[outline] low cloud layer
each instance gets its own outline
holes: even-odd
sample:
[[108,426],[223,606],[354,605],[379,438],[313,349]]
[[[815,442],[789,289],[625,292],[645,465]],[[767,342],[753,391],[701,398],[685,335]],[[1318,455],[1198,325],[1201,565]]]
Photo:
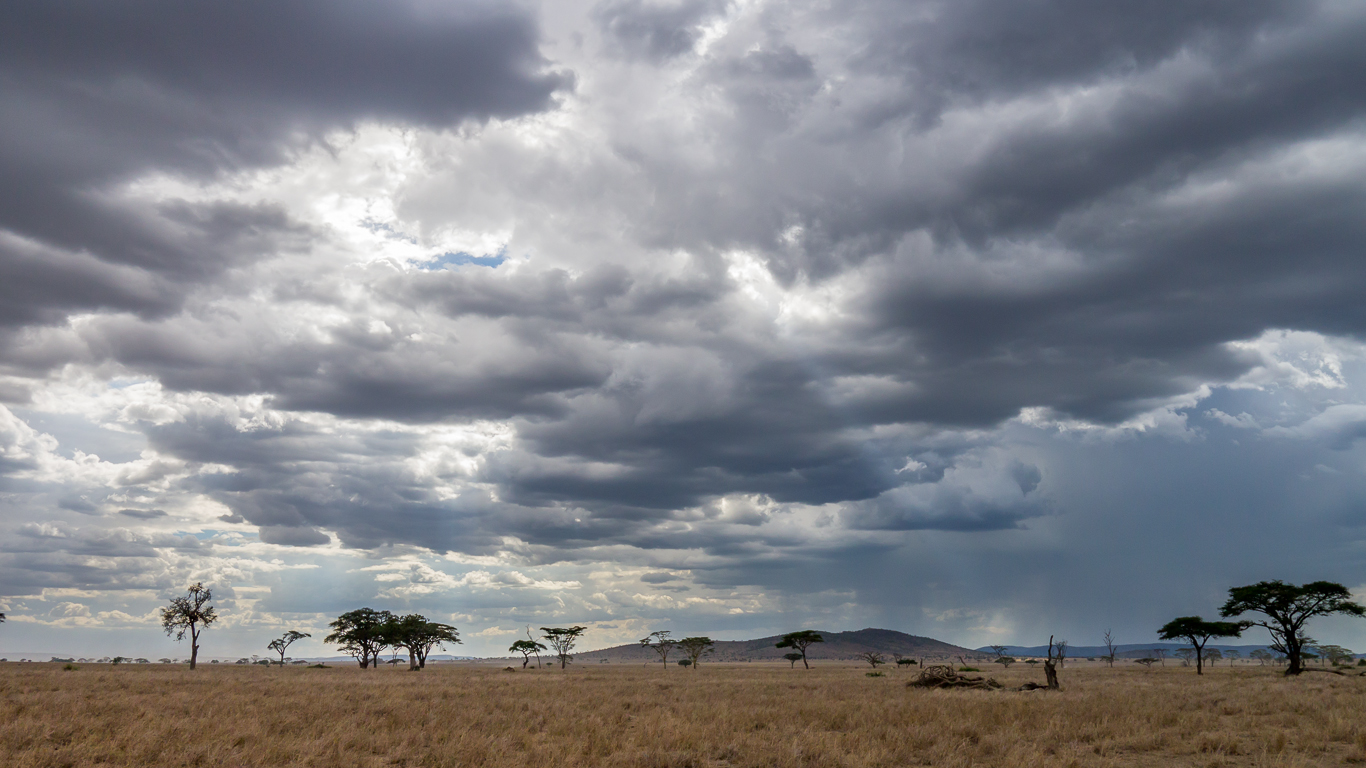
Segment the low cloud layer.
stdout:
[[297,2],[202,8],[154,2],[21,4],[0,12],[17,43],[0,51],[0,525],[0,599],[24,638],[136,630],[167,591],[199,579],[218,585],[235,639],[371,602],[451,617],[491,653],[536,621],[602,624],[602,645],[665,624],[731,637],[800,626],[884,625],[972,645],[1063,632],[1090,643],[1109,625],[1137,643],[1173,614],[1210,612],[1228,585],[1263,578],[1354,580],[1352,545],[1361,539],[1363,385],[1366,58],[1366,13],[1345,3],[1151,3],[1139,8],[1066,2],[711,2],[639,0],[508,6]]

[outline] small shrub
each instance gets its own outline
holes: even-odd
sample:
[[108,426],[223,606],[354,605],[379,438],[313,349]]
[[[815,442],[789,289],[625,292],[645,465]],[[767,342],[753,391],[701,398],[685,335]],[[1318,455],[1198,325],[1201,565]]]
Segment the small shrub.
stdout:
[[865,672],[865,677],[883,677],[884,673],[880,671],[873,671],[869,672]]
[[64,670],[69,671],[73,671],[78,670],[78,667],[71,663],[66,663],[63,667]]
[[969,666],[961,666],[958,671],[961,672],[979,672],[982,671],[978,668]]

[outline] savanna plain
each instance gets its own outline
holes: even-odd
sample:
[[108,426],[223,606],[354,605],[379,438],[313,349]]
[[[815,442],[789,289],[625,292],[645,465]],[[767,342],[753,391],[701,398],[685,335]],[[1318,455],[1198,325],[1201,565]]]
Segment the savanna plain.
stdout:
[[[1366,763],[1366,678],[1311,674],[1287,680],[1273,667],[1221,667],[1197,678],[1192,668],[1068,664],[1062,672],[1062,691],[922,690],[905,686],[916,672],[895,668],[876,678],[852,663],[824,662],[808,671],[782,663],[704,664],[698,669],[613,665],[507,671],[498,666],[457,663],[430,665],[426,671],[210,666],[191,672],[185,666],[0,664],[0,764],[14,768],[92,766],[455,766],[700,768],[710,766],[1316,766]],[[1006,686],[1043,678],[1041,671],[1018,664],[1007,670],[983,669]]]

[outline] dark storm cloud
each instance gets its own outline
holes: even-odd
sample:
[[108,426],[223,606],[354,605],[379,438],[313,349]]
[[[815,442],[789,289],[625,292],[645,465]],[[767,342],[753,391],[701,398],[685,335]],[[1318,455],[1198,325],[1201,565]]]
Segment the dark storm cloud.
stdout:
[[53,323],[75,310],[106,309],[153,315],[175,310],[187,289],[240,262],[296,245],[299,228],[271,206],[247,207],[176,202],[141,209],[109,199],[104,189],[148,171],[208,175],[246,165],[279,161],[299,138],[371,118],[446,127],[467,119],[513,116],[544,109],[568,76],[544,72],[535,22],[519,11],[475,3],[447,9],[403,3],[312,1],[183,4],[156,0],[114,3],[74,1],[8,3],[0,14],[0,176],[0,324]]
[[[1311,3],[864,2],[769,5],[750,29],[739,11],[696,58],[703,28],[732,8],[723,2],[599,2],[590,15],[620,67],[647,81],[616,106],[633,117],[659,112],[661,138],[592,111],[618,94],[596,93],[574,107],[599,122],[536,138],[563,149],[563,167],[506,137],[473,136],[424,159],[477,202],[514,207],[511,230],[592,231],[583,243],[545,238],[490,265],[408,270],[383,262],[259,285],[278,308],[350,317],[299,333],[237,307],[182,307],[176,292],[266,254],[306,250],[320,235],[273,207],[170,204],[129,217],[88,190],[154,167],[192,174],[278,160],[291,130],[312,132],[370,117],[427,126],[545,109],[564,78],[545,74],[529,19],[485,10],[455,17],[366,5],[215,6],[223,36],[191,31],[185,48],[160,45],[190,6],[130,5],[129,18],[163,12],[127,38],[142,45],[74,47],[92,22],[76,16],[51,42],[0,53],[8,109],[0,161],[36,191],[0,209],[12,231],[9,324],[44,322],[96,306],[142,314],[87,320],[76,333],[89,360],[128,366],[177,394],[263,395],[269,407],[295,413],[277,425],[207,414],[141,427],[159,453],[228,469],[175,482],[227,505],[226,521],[256,524],[266,544],[408,547],[491,555],[516,538],[534,563],[573,559],[594,547],[697,551],[718,559],[716,579],[780,584],[799,564],[844,563],[896,547],[896,532],[1015,536],[1057,511],[1052,467],[991,452],[1003,439],[994,429],[1026,408],[1111,425],[1251,370],[1260,358],[1227,345],[1277,327],[1364,334],[1366,183],[1344,175],[1304,167],[1293,157],[1313,142],[1358,144],[1366,105],[1366,16],[1353,8]],[[318,413],[420,426],[503,419],[507,441],[466,448],[477,469],[414,471],[421,436],[320,424]],[[777,330],[729,257],[750,254],[792,294],[795,321]],[[795,505],[840,505],[815,526],[889,540],[813,546],[823,531],[774,531]],[[1362,419],[1336,411],[1293,435],[1354,446]],[[461,207],[415,185],[395,194],[414,211]],[[46,30],[85,5],[26,9],[27,23]],[[613,171],[595,167],[590,145],[601,133]],[[797,294],[827,290],[809,321]],[[723,514],[720,497],[763,498]],[[460,228],[436,215],[412,231]],[[675,273],[664,266],[680,251],[690,260]]]

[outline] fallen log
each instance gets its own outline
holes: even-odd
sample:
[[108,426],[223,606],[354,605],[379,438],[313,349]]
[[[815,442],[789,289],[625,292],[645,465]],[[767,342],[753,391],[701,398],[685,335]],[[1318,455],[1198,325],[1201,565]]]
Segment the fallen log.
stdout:
[[1000,689],[1004,687],[992,678],[984,678],[980,676],[972,676],[960,674],[950,666],[942,665],[938,665],[924,668],[917,677],[907,683],[907,687],[917,687],[941,689],[945,688]]

